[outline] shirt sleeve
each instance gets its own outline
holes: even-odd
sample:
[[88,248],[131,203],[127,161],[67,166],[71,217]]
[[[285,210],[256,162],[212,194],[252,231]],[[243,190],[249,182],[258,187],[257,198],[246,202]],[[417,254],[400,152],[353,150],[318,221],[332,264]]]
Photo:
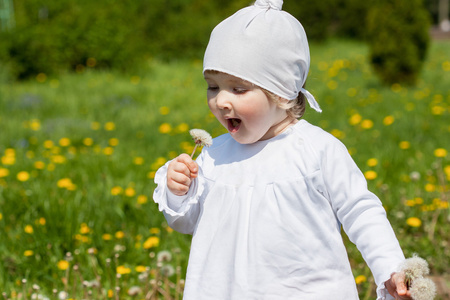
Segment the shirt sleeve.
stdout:
[[324,146],[321,160],[324,181],[331,204],[338,219],[350,239],[357,247],[371,270],[376,282],[378,299],[392,299],[384,286],[384,282],[390,278],[391,273],[397,271],[400,263],[404,260],[404,256],[394,232],[379,198],[368,190],[366,179],[349,154],[345,146],[339,141],[331,137],[331,142]]
[[203,180],[200,167],[199,170],[199,176],[193,180],[187,194],[182,196],[178,196],[172,193],[167,187],[167,169],[171,161],[169,161],[156,172],[154,180],[157,186],[153,194],[153,199],[158,205],[159,210],[162,211],[170,227],[179,232],[187,234],[193,234],[201,208],[199,202],[199,198],[204,188]]

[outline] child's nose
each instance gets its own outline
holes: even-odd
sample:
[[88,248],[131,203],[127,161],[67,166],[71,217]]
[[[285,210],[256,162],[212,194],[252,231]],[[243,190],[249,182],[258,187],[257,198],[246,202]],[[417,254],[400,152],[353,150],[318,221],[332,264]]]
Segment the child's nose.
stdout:
[[225,91],[221,91],[217,94],[216,99],[216,104],[219,109],[229,109],[231,108],[230,95]]

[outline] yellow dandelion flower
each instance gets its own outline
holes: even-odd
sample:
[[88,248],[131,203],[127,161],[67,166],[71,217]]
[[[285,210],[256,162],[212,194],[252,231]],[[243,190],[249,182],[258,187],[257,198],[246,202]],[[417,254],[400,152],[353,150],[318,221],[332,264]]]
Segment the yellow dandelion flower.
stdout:
[[356,125],[360,123],[362,119],[362,116],[360,114],[356,113],[352,115],[349,120],[350,125]]
[[118,231],[115,233],[115,236],[117,239],[121,239],[125,237],[125,233],[122,231]]
[[22,171],[17,174],[17,179],[22,182],[28,181],[30,179],[30,175],[29,173],[25,171]]
[[168,233],[172,233],[174,231],[171,227],[167,227],[166,230]]
[[395,119],[392,115],[390,115],[386,116],[383,120],[383,124],[386,126],[388,126],[394,123]]
[[335,80],[331,80],[327,83],[327,87],[331,90],[333,90],[337,89],[338,85],[338,84]]
[[434,150],[434,155],[437,157],[442,157],[442,158],[447,156],[447,150],[443,148],[438,148]]
[[370,158],[367,162],[367,164],[369,167],[373,167],[377,165],[378,164],[378,160],[375,158]]
[[93,144],[93,139],[88,137],[83,139],[83,144],[86,146],[92,146]]
[[113,298],[114,296],[114,291],[112,289],[108,289],[107,294],[108,298]]
[[447,72],[450,71],[450,61],[444,61],[442,64],[442,69]]
[[57,181],[57,186],[60,188],[66,188],[72,185],[72,182],[70,178],[63,178]]
[[159,130],[160,133],[165,134],[170,133],[172,129],[171,125],[167,123],[164,123],[160,125]]
[[137,198],[137,203],[139,204],[143,204],[147,203],[148,199],[149,198],[145,195],[139,195]]
[[187,132],[189,129],[189,125],[185,123],[182,123],[177,126],[177,131],[182,132]]
[[345,137],[345,133],[344,132],[337,129],[332,129],[330,133],[334,136],[339,139],[343,139]]
[[367,281],[366,275],[365,277],[364,275],[360,275],[356,277],[355,280],[356,284],[358,285]]
[[128,197],[132,197],[136,195],[136,192],[134,188],[130,187],[129,187],[125,189],[125,195]]
[[24,256],[29,257],[33,255],[34,255],[34,251],[32,250],[25,250],[24,252]]
[[446,173],[447,179],[449,182],[450,180],[450,165],[446,165],[444,168],[444,172]]
[[159,157],[154,161],[156,162],[152,163],[151,168],[152,170],[156,170],[158,169],[166,163],[168,161],[163,157]]
[[439,204],[439,208],[442,209],[448,209],[449,207],[449,202],[447,201],[441,200]]
[[91,232],[91,230],[87,224],[86,223],[82,223],[80,226],[80,233],[83,234],[87,234]]
[[116,186],[112,188],[111,191],[111,195],[118,195],[123,193],[123,188],[119,186]]
[[0,220],[4,219],[3,218],[3,214],[1,212],[0,214]]
[[41,126],[41,124],[39,120],[35,119],[33,119],[32,121],[31,119],[29,126],[30,124],[30,129],[34,131],[36,131],[40,130]]
[[160,241],[158,237],[151,236],[153,237],[150,237],[144,242],[143,247],[145,249],[149,249],[154,247],[158,247],[159,245],[159,241]]
[[9,170],[5,168],[0,168],[0,178],[7,177],[9,174]]
[[405,205],[411,207],[415,206],[416,204],[415,200],[410,199],[405,201]]
[[425,191],[430,192],[434,192],[436,190],[436,186],[435,185],[431,183],[427,183],[425,186]]
[[410,146],[410,142],[406,141],[401,141],[399,144],[400,149],[401,149],[405,150],[410,148],[411,144]]
[[406,220],[407,225],[408,225],[412,227],[420,227],[422,223],[422,222],[419,218],[415,217],[411,217]]
[[104,154],[108,156],[112,155],[114,153],[114,149],[111,147],[105,147],[103,150],[103,154]]
[[147,175],[148,178],[150,179],[154,179],[156,174],[156,172],[154,171],[150,171]]
[[164,106],[159,108],[159,112],[161,115],[165,115],[169,114],[170,110],[169,107]]
[[68,269],[70,264],[69,263],[68,261],[64,260],[60,260],[59,262],[58,260],[57,267],[60,270],[66,270]]
[[133,159],[133,163],[136,165],[142,165],[144,162],[144,158],[142,157],[136,157]]
[[14,165],[16,160],[15,156],[3,156],[1,160],[3,165]]
[[113,138],[109,139],[109,145],[112,146],[117,146],[119,144],[119,140],[116,138]]
[[116,127],[114,122],[107,122],[106,124],[105,122],[104,129],[108,131],[112,131],[115,130]]
[[102,235],[102,239],[106,241],[112,240],[112,235],[110,234],[106,234],[108,233]]
[[446,111],[445,107],[443,107],[439,105],[433,105],[431,108],[431,113],[434,115],[441,115]]
[[70,145],[71,144],[71,140],[69,138],[65,137],[63,139],[62,137],[59,141],[59,145],[63,147],[66,147]]
[[53,141],[49,140],[45,140],[47,141],[44,141],[43,146],[44,144],[44,148],[49,149],[51,149],[54,145]]
[[135,270],[136,272],[141,273],[146,271],[146,267],[141,265],[137,266],[136,265]]
[[29,234],[33,234],[34,232],[34,230],[32,226],[31,225],[27,225],[24,227],[24,231]]
[[371,170],[367,171],[364,174],[365,178],[368,180],[375,180],[373,179],[377,178],[377,173],[375,171]]
[[414,200],[416,204],[423,204],[424,200],[423,202],[423,198],[418,197],[417,196]]
[[62,155],[55,155],[51,157],[52,162],[56,164],[62,164],[66,162],[66,158]]
[[128,274],[132,273],[131,272],[131,269],[122,265],[116,268],[116,273],[123,275]]
[[373,121],[368,119],[364,120],[361,123],[361,127],[364,129],[371,129],[374,125]]
[[42,217],[38,219],[38,224],[42,226],[45,226],[46,224],[46,219]]
[[161,230],[159,229],[161,228],[154,227],[152,228],[148,231],[152,234],[159,234]]
[[37,161],[34,163],[34,167],[37,169],[41,170],[45,168],[45,163],[41,161]]

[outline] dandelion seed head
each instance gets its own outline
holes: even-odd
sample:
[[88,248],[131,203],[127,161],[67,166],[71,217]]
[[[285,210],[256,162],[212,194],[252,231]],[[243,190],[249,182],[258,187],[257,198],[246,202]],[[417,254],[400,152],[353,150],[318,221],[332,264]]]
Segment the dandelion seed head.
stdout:
[[129,296],[136,296],[141,293],[141,288],[137,286],[133,286],[129,288],[128,293]]
[[427,278],[418,278],[412,282],[412,285],[410,289],[411,295],[414,300],[428,300],[433,299],[436,295],[436,287],[434,283],[431,279]]
[[172,255],[169,251],[163,250],[165,251],[160,251],[157,255],[157,260],[160,262],[167,262],[171,261],[172,257]]
[[211,146],[213,142],[212,139],[211,135],[206,131],[201,129],[191,129],[189,132],[196,144],[200,144],[207,147]]
[[414,254],[413,257],[406,259],[401,266],[401,271],[405,272],[405,276],[411,280],[413,280],[417,278],[422,277],[429,274],[429,269],[428,264],[425,260],[421,258],[416,254]]
[[160,271],[162,275],[162,276],[166,277],[170,277],[175,274],[175,270],[174,270],[173,266],[169,265],[164,265],[163,268],[162,266]]

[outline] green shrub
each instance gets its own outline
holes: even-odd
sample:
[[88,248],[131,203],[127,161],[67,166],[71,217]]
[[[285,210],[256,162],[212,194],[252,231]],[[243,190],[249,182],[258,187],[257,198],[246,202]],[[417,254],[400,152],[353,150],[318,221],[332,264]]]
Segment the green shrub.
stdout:
[[368,16],[368,30],[370,50],[370,61],[375,71],[383,82],[387,84],[397,83],[414,84],[419,74],[426,55],[429,44],[429,15],[422,5],[422,0],[378,0],[371,9]]
[[348,37],[358,39],[365,39],[367,34],[366,20],[369,9],[372,4],[372,1],[350,0],[337,0],[336,11],[333,22],[335,28],[334,29],[339,36]]
[[306,4],[305,2],[291,1],[285,1],[283,7],[284,10],[290,13],[301,22],[305,30],[309,40],[325,40],[329,36],[332,17],[332,12],[335,5],[333,0],[326,0],[322,1],[311,1]]

